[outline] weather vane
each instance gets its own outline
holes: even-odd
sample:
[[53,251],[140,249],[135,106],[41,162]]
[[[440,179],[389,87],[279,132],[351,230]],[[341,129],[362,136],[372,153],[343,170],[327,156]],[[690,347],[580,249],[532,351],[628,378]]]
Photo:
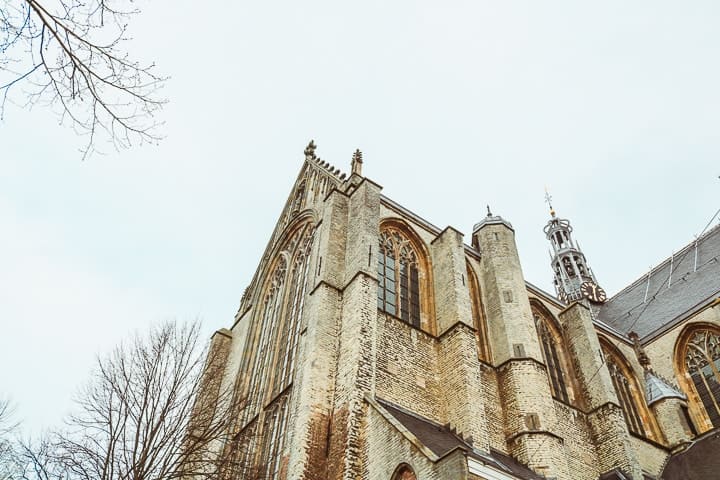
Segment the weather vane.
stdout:
[[552,198],[550,194],[549,193],[547,186],[545,188],[545,201],[548,205],[550,209],[550,212],[553,217],[555,216],[555,212],[552,206]]

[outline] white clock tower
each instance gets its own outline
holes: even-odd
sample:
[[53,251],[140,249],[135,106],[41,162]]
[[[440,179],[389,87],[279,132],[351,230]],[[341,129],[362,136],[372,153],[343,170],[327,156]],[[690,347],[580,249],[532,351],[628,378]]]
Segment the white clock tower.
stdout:
[[588,265],[584,255],[572,237],[572,229],[569,220],[556,217],[556,213],[552,207],[550,194],[546,193],[546,200],[550,208],[551,218],[544,229],[547,238],[552,245],[551,264],[554,274],[554,286],[559,299],[567,303],[587,299],[594,303],[603,303],[607,298],[606,293],[598,285],[594,274]]

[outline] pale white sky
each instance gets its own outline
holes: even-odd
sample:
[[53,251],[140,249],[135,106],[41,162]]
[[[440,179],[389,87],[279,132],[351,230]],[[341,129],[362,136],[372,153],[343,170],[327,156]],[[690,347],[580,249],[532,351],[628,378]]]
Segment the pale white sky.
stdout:
[[138,57],[155,61],[168,76],[165,139],[159,147],[144,147],[80,161],[79,140],[46,109],[10,109],[0,127],[0,392],[12,396],[30,431],[57,424],[71,406],[71,398],[92,367],[95,355],[108,350],[128,333],[167,318],[203,318],[207,332],[230,325],[244,287],[249,282],[298,171],[307,141],[316,139],[318,155],[346,172],[355,147],[364,151],[364,174],[383,185],[385,194],[440,227],[451,225],[470,236],[472,225],[484,216],[486,203],[514,224],[526,279],[551,291],[546,241],[541,230],[548,218],[543,189],[549,185],[558,215],[572,219],[576,235],[600,282],[611,295],[693,239],[720,206],[720,28],[720,4],[714,1],[563,2],[415,1],[383,2],[237,2],[208,5],[185,1],[147,3],[131,28]]

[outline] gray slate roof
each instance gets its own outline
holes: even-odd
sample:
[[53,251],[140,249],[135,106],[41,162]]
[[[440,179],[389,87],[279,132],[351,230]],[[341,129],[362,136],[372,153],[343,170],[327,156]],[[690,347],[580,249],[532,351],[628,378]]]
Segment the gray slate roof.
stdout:
[[489,452],[482,452],[475,449],[456,433],[446,426],[441,425],[417,414],[390,403],[380,398],[376,398],[377,402],[438,457],[443,457],[454,449],[459,448],[466,451],[468,455],[509,474],[523,480],[541,480],[545,479],[512,457],[494,449]]
[[672,386],[666,381],[653,372],[649,370],[645,372],[645,382],[646,398],[648,406],[650,406],[659,401],[666,398],[679,398],[685,400],[687,399],[685,395],[681,393],[678,389]]
[[697,267],[695,266],[696,242],[691,243],[658,266],[653,269],[649,276],[645,275],[608,300],[599,310],[598,320],[626,334],[634,330],[642,341],[660,329],[682,319],[696,308],[700,307],[720,294],[720,225],[713,228],[697,240]]

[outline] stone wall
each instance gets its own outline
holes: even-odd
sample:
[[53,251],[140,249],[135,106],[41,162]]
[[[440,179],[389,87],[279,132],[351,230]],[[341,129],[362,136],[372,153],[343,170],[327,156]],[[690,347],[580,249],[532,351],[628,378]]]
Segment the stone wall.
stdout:
[[391,316],[378,313],[377,383],[376,390],[377,396],[440,423],[444,423],[445,415],[439,397],[438,374],[437,370],[438,360],[435,338]]

